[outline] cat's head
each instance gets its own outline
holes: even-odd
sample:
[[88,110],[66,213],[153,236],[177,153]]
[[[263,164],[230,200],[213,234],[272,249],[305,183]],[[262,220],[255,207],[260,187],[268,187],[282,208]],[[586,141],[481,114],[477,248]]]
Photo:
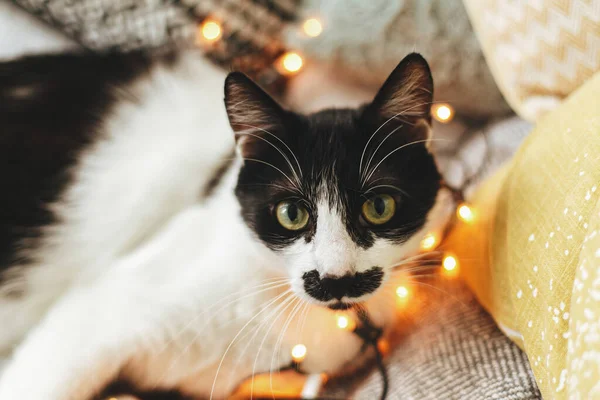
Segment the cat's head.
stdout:
[[430,212],[436,202],[441,179],[429,147],[431,131],[430,111],[433,92],[433,80],[427,63],[420,55],[413,53],[404,58],[388,78],[371,103],[357,109],[331,109],[308,115],[301,115],[285,110],[242,73],[231,73],[225,82],[225,103],[240,155],[245,159],[237,182],[236,193],[245,223],[267,247],[280,256],[297,294],[303,298],[333,308],[343,308],[364,300],[382,286],[394,264],[417,248]]

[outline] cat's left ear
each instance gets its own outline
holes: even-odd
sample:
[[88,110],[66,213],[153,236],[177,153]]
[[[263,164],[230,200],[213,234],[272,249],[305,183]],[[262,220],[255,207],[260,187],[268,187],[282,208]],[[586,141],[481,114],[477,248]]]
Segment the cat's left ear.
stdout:
[[244,157],[250,157],[260,143],[255,136],[261,136],[266,132],[277,132],[282,130],[284,119],[286,113],[278,103],[262,89],[243,73],[233,72],[227,76],[225,83],[225,104],[230,124],[235,134],[236,142],[240,148]]
[[415,128],[417,136],[428,136],[420,139],[428,139],[431,129],[431,107],[433,99],[433,79],[427,62],[419,53],[411,53],[404,58],[389,76],[366,111],[370,113],[379,120],[396,119],[400,122],[404,122]]

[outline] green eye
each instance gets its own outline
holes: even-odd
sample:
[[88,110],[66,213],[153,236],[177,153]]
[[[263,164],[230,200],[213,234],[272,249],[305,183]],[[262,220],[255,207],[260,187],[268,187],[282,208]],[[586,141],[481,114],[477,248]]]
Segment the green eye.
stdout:
[[309,218],[308,211],[303,207],[295,203],[287,201],[285,201],[278,204],[276,210],[276,216],[279,223],[285,228],[289,230],[296,231],[302,229],[307,225]]
[[396,208],[395,200],[389,195],[381,194],[383,195],[378,195],[366,201],[362,207],[362,213],[364,218],[370,223],[376,225],[380,225],[386,223],[394,216]]

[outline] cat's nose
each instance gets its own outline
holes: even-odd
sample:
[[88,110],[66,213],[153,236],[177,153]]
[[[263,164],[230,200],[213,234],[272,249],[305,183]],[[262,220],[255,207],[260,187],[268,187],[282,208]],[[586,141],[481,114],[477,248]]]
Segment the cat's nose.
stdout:
[[303,274],[304,288],[307,294],[316,299],[322,301],[328,301],[334,299],[341,300],[345,297],[352,298],[357,298],[375,291],[381,285],[383,278],[383,270],[378,267],[373,267],[367,271],[341,276],[325,276],[321,278],[319,273],[316,269]]

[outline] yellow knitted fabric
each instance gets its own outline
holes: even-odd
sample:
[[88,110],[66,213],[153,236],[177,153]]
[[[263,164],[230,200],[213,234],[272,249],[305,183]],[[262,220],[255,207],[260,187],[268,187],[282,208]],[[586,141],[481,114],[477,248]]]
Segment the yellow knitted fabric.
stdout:
[[542,119],[510,163],[481,187],[473,200],[475,221],[470,224],[462,223],[450,234],[448,246],[459,258],[463,275],[481,302],[493,316],[502,330],[522,348],[528,356],[538,384],[545,399],[600,399],[600,73],[598,73],[556,109]]

